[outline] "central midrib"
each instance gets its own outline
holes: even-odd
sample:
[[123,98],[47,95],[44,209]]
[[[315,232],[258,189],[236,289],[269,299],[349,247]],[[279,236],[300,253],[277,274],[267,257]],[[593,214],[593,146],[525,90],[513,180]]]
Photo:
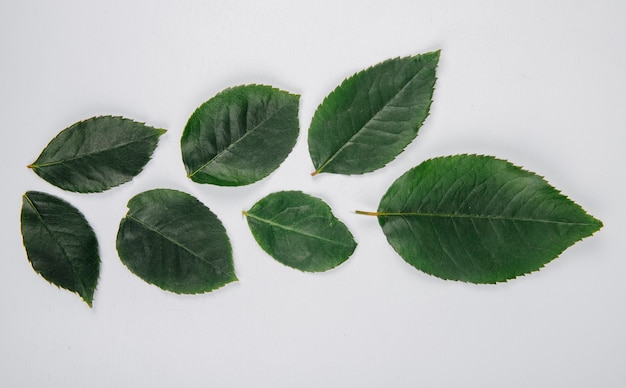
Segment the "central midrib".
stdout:
[[49,167],[51,166],[85,158],[108,152],[113,150],[128,146],[134,143],[140,142],[145,140],[151,138],[151,136],[144,137],[146,138],[137,139],[105,149],[89,152],[68,158],[46,163],[40,164],[33,164],[28,167],[35,168]]
[[131,215],[127,215],[127,218],[131,219],[150,231],[156,234],[170,242],[175,245],[180,247],[187,252],[199,260],[209,265],[215,269],[219,273],[223,272],[212,262],[207,260],[180,243],[168,236],[164,234],[160,231],[154,227],[137,218],[136,218]]
[[337,245],[348,247],[351,246],[340,242],[332,240],[316,235],[292,228],[286,226],[258,216],[246,212],[245,215],[252,218],[278,228],[305,236],[323,241]]
[[590,223],[568,222],[564,221],[518,217],[512,217],[493,215],[481,215],[457,213],[443,213],[421,212],[376,212],[372,215],[387,217],[399,216],[402,217],[421,217],[444,218],[482,219],[511,221],[532,222],[571,225],[593,225]]

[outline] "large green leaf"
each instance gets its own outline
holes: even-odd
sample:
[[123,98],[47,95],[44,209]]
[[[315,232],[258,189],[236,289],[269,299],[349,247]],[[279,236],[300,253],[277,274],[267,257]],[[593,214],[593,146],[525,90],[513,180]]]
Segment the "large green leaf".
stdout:
[[29,191],[24,194],[21,215],[21,230],[24,244],[28,258],[36,272],[51,283],[76,293],[91,307],[94,293],[98,281],[100,261],[97,240],[93,230],[81,212],[65,201],[57,197],[45,193],[34,191]]
[[120,224],[117,237],[117,248],[121,261],[135,274],[147,282],[176,293],[193,294],[211,291],[237,279],[235,275],[230,242],[225,230],[217,216],[195,198],[188,194],[179,191],[167,189],[155,189],[138,194],[129,201],[127,214]]
[[543,178],[504,161],[489,156],[457,155],[429,160],[410,170],[394,182],[382,198],[376,215],[389,243],[408,263],[425,272],[441,278],[477,283],[496,283],[538,270],[556,257],[569,246],[601,229],[602,223],[588,214],[580,207],[547,183]]
[[224,90],[203,104],[192,114],[184,130],[181,141],[182,157],[188,175],[194,182],[230,186],[240,186],[255,182],[269,175],[284,161],[294,146],[299,132],[298,117],[299,96],[267,86],[257,85],[244,85]]
[[248,225],[255,239],[264,250],[278,261],[290,267],[309,272],[319,272],[328,270],[337,266],[347,260],[356,248],[356,243],[347,227],[333,215],[328,205],[319,199],[298,191],[285,191],[271,194],[260,200],[248,211],[243,213],[247,216]]
[[316,170],[312,175],[322,172],[345,174],[361,174],[381,168],[394,159],[417,135],[419,129],[429,113],[436,77],[436,68],[439,58],[439,51],[419,55],[388,60],[356,74],[347,79],[330,94],[317,109],[312,120],[308,134],[309,152]]
[[100,116],[81,121],[60,132],[44,149],[35,162],[28,166],[42,178],[52,184],[65,190],[84,193],[93,192],[100,192],[129,181],[140,172],[149,160],[157,145],[159,138],[166,130],[153,128],[126,118],[109,116]]

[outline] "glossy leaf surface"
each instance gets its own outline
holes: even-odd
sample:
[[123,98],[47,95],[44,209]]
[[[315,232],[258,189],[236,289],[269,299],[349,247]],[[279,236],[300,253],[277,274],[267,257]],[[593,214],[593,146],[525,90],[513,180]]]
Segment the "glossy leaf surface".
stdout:
[[331,269],[346,261],[356,248],[356,243],[347,227],[333,215],[329,206],[320,199],[311,196],[298,191],[286,191],[271,194],[260,200],[248,211],[243,213],[247,216],[248,224],[253,235],[261,247],[276,260],[290,267],[309,272],[319,272]]
[[586,213],[581,207],[563,195],[540,177],[502,160],[487,156],[457,155],[428,160],[407,172],[393,183],[381,200],[377,215],[381,226],[391,246],[409,263],[418,269],[441,278],[476,283],[496,283],[538,270],[555,258],[568,247],[600,229],[602,223]]
[[345,174],[361,174],[379,169],[394,159],[417,135],[419,129],[429,113],[436,77],[436,69],[439,58],[439,51],[419,55],[388,60],[356,74],[347,79],[331,93],[327,97],[317,109],[311,123],[308,135],[309,150],[312,161],[316,170],[312,175],[322,172]]
[[117,237],[117,248],[121,261],[135,274],[142,279],[163,289],[182,294],[195,294],[211,291],[237,279],[234,270],[230,241],[222,224],[216,215],[195,198],[188,194],[179,191],[166,189],[155,189],[138,194],[129,201],[127,214],[120,224]]
[[255,182],[269,175],[284,161],[294,146],[299,132],[298,115],[299,96],[267,86],[257,85],[244,85],[224,90],[200,106],[189,119],[182,136],[181,145],[183,160],[188,175],[194,182],[230,186],[240,186]]
[[81,121],[60,132],[45,148],[34,163],[28,166],[43,179],[56,186],[65,190],[84,193],[103,191],[129,181],[140,172],[150,159],[157,145],[159,138],[166,130],[153,128],[126,118],[109,116],[100,116]]
[[92,306],[93,296],[98,280],[100,264],[98,243],[93,230],[81,212],[69,203],[57,197],[42,192],[31,191],[24,193],[21,215],[21,230],[24,244],[28,258],[35,271],[48,281],[60,287],[76,293],[90,306]]

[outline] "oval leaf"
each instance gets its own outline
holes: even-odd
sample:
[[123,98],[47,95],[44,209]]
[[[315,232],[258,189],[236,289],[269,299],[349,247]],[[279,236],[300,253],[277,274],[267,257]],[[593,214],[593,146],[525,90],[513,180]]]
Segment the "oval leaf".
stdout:
[[328,205],[321,200],[298,191],[285,191],[271,194],[257,202],[249,211],[245,212],[250,229],[257,242],[264,250],[278,261],[290,267],[309,272],[319,272],[328,270],[337,266],[347,260],[356,248],[356,243],[347,227],[333,215]]
[[376,216],[391,246],[409,263],[418,269],[441,278],[476,283],[496,283],[538,270],[555,258],[569,246],[599,230],[602,224],[546,182],[543,178],[504,161],[489,156],[458,155],[432,159],[410,170],[394,182],[382,198]]
[[312,175],[324,172],[343,174],[361,174],[379,169],[394,159],[417,135],[419,129],[429,113],[436,77],[436,68],[439,58],[439,51],[419,55],[388,60],[356,74],[347,79],[330,94],[317,109],[311,123],[308,136],[309,150],[312,161],[316,170]]
[[44,149],[35,162],[28,166],[43,179],[56,186],[65,190],[84,193],[103,191],[129,181],[140,172],[149,160],[156,147],[159,138],[166,130],[153,128],[126,118],[109,116],[100,116],[81,121],[60,132]]
[[29,191],[24,194],[21,215],[21,230],[28,259],[35,271],[48,281],[60,287],[76,293],[91,307],[94,293],[98,281],[100,262],[98,244],[95,233],[81,212],[65,201],[57,197],[45,193],[34,191]]
[[284,161],[295,145],[299,130],[298,119],[299,96],[267,86],[257,85],[245,85],[224,90],[198,108],[190,118],[184,130],[181,141],[182,157],[189,178],[198,183],[205,183],[226,186],[240,186],[255,182],[269,175]]
[[129,201],[127,214],[120,224],[117,237],[117,248],[121,261],[135,274],[142,279],[163,289],[182,294],[195,294],[211,291],[237,279],[235,275],[230,242],[225,230],[217,216],[195,198],[188,194],[179,191],[166,189],[155,189],[138,194]]

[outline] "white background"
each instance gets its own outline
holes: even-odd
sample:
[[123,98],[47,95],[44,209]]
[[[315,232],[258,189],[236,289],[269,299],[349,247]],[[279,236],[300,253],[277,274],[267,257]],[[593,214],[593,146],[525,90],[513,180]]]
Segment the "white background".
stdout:
[[[626,7],[622,1],[301,1],[167,1],[163,0],[103,1],[3,1],[0,5],[0,152],[2,156],[0,292],[0,385],[4,387],[533,387],[623,387],[626,382],[626,289],[624,177],[626,134]],[[458,153],[482,153],[504,158],[539,174],[605,223],[600,233],[573,246],[539,272],[500,285],[475,285],[445,281],[423,274],[404,262],[386,242],[375,218],[355,215],[353,210],[375,210],[384,191],[399,175],[427,158]],[[361,176],[308,175],[313,171],[305,138],[313,112],[324,96],[350,74],[388,58],[422,53],[442,48],[433,107],[417,139],[387,168]],[[301,95],[299,140],[290,156],[271,177],[247,187],[226,188],[195,184],[186,178],[178,146],[183,127],[195,108],[224,88],[247,83],[269,84]],[[231,238],[238,282],[208,294],[181,297],[145,283],[122,266],[115,249],[116,229],[131,196],[156,186],[191,192],[221,218]],[[82,119],[105,114],[122,115],[167,130],[146,170],[131,182],[101,194],[82,195],[58,190],[26,168],[59,131]],[[348,262],[324,274],[307,274],[283,266],[264,253],[254,241],[240,212],[273,191],[297,189],[324,199],[352,231],[359,245]],[[79,208],[93,226],[100,241],[101,273],[92,310],[75,295],[50,285],[32,270],[22,245],[19,222],[22,193],[36,189],[61,197]]]

